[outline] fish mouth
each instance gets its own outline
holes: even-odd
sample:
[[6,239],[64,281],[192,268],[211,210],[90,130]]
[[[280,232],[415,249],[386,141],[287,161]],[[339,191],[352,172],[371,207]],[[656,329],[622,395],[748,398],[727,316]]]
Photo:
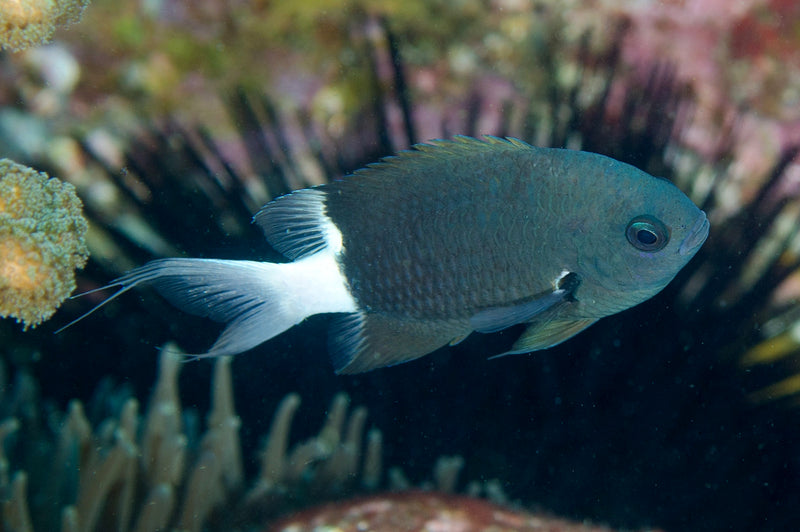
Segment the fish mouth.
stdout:
[[683,256],[692,255],[700,248],[707,238],[709,233],[710,225],[705,212],[701,211],[693,226],[690,230],[688,236],[684,239],[679,248],[679,254]]

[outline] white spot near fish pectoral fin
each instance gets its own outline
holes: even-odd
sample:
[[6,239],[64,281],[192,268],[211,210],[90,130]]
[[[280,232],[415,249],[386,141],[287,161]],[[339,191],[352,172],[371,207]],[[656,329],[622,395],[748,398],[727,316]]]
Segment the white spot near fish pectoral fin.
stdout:
[[572,272],[570,270],[564,269],[559,274],[553,281],[552,283],[554,290],[558,289],[560,286],[563,279]]

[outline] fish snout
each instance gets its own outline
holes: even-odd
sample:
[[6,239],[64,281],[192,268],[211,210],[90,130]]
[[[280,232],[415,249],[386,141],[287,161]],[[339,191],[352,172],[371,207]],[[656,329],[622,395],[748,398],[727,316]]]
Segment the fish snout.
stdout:
[[707,238],[709,233],[710,224],[704,211],[700,211],[700,213],[685,239],[684,239],[679,248],[679,254],[683,256],[692,255],[700,248]]

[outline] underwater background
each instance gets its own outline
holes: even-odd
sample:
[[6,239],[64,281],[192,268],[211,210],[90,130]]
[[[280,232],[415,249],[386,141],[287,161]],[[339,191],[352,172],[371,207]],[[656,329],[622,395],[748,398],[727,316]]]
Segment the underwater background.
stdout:
[[[48,45],[4,38],[0,61],[0,155],[73,184],[84,205],[90,261],[77,276],[77,293],[100,287],[129,268],[162,256],[273,260],[279,257],[249,220],[261,205],[277,195],[337,178],[415,143],[457,134],[514,136],[539,146],[569,147],[606,154],[673,181],[710,215],[711,237],[693,260],[661,294],[632,309],[607,318],[562,345],[545,351],[486,360],[511,345],[520,330],[478,335],[413,362],[352,376],[335,376],[327,355],[327,317],[317,316],[229,362],[240,450],[243,480],[224,477],[225,490],[201,499],[211,514],[193,530],[261,530],[283,512],[405,484],[389,467],[398,466],[413,486],[430,480],[438,458],[458,456],[456,492],[477,491],[533,511],[625,529],[702,530],[791,530],[800,519],[800,306],[800,200],[800,7],[786,0],[584,1],[487,0],[374,2],[140,1],[76,3],[11,0],[0,4],[4,11],[30,5],[28,27],[58,25]],[[101,292],[65,302],[52,319],[30,330],[10,319],[0,320],[0,352],[4,366],[0,415],[19,421],[4,437],[0,474],[5,529],[14,530],[15,472],[28,471],[28,502],[35,530],[57,529],[65,505],[82,506],[73,467],[87,447],[59,444],[79,401],[92,428],[100,460],[112,455],[123,428],[134,441],[147,441],[145,425],[130,430],[132,397],[145,406],[159,374],[160,347],[170,341],[186,352],[203,352],[220,333],[215,324],[183,314],[146,288],[128,293],[62,332],[53,334],[106,296]],[[264,474],[259,454],[282,399],[302,397],[289,434],[294,442],[316,435],[339,391],[368,410],[364,429],[378,428],[382,438],[382,477],[365,482],[325,471],[325,450],[314,451],[292,483],[278,477],[271,507],[241,510]],[[178,389],[186,465],[172,482],[176,493],[188,493],[190,467],[215,445],[204,439],[215,363],[205,360],[179,365]],[[98,530],[133,530],[113,509],[137,507],[132,503],[97,504]],[[110,487],[114,501],[146,499],[139,491]],[[59,490],[42,488],[57,469]],[[7,17],[0,31],[11,31],[15,19]],[[138,464],[145,444],[130,452]]]

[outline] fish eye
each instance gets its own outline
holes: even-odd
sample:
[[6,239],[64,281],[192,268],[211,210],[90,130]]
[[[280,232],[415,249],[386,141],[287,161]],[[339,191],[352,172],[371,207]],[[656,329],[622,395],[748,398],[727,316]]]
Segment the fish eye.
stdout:
[[665,225],[659,220],[650,216],[637,216],[628,223],[626,231],[626,235],[629,242],[638,250],[650,252],[661,250],[665,247],[669,240],[669,233]]

